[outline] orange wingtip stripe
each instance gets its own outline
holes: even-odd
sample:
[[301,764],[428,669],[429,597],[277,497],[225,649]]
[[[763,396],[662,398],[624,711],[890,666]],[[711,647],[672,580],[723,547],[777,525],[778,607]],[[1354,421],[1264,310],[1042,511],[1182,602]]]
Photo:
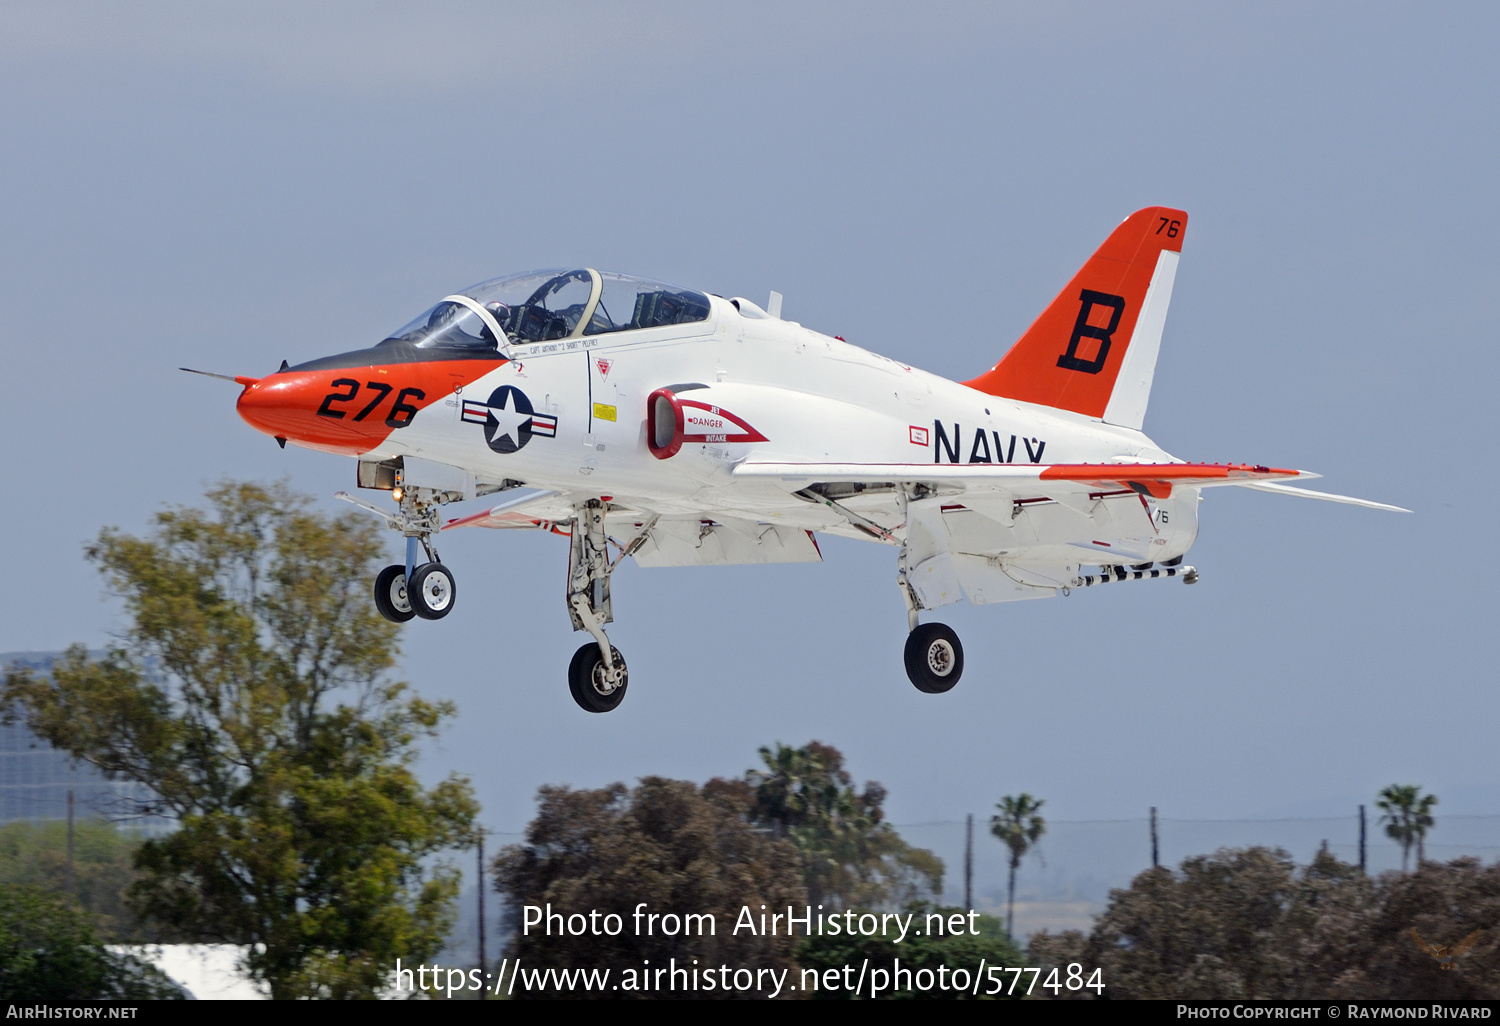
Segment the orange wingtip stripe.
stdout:
[[1060,464],[1047,467],[1040,474],[1041,480],[1099,481],[1155,480],[1159,481],[1270,477],[1301,476],[1298,470],[1245,464],[1189,464]]

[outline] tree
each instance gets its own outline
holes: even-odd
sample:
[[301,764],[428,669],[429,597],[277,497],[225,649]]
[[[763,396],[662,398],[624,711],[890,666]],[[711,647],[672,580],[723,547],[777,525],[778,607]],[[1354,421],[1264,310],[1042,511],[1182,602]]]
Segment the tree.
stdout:
[[[853,906],[898,908],[912,901],[931,898],[941,891],[944,864],[933,852],[908,845],[884,818],[883,803],[887,792],[879,783],[869,782],[857,792],[838,749],[815,741],[796,749],[780,744],[758,750],[765,768],[747,771],[745,783],[748,787],[746,814],[754,822],[794,842],[801,856],[804,882],[811,902],[833,908]],[[733,789],[728,782],[718,784]]]
[[[801,969],[842,971],[843,967],[865,965],[892,970],[899,958],[901,968],[912,973],[909,984],[879,994],[882,1000],[934,999],[962,1000],[991,997],[995,986],[990,977],[981,978],[978,991],[921,983],[920,970],[929,970],[928,982],[933,980],[941,966],[951,970],[961,968],[974,972],[982,965],[1005,967],[1027,965],[1024,954],[1014,945],[998,919],[987,915],[977,915],[978,936],[967,932],[941,935],[924,932],[928,914],[942,915],[946,919],[958,913],[967,923],[968,910],[926,903],[912,903],[904,911],[913,915],[914,933],[902,941],[888,935],[816,935],[805,939],[798,945],[797,962]],[[859,996],[844,986],[819,990],[811,997],[826,1000],[851,1000]],[[1024,996],[1025,986],[1009,997],[1018,999]],[[1013,977],[1001,976],[1002,985],[1013,982]]]
[[1359,889],[1368,885],[1355,870],[1323,853],[1299,882],[1296,866],[1284,851],[1250,847],[1185,859],[1177,873],[1163,866],[1139,874],[1128,890],[1115,890],[1087,941],[1079,933],[1032,937],[1029,954],[1054,966],[1076,961],[1090,969],[1101,968],[1106,997],[1135,999],[1262,999],[1313,996],[1300,992],[1307,967],[1303,943],[1316,933],[1317,908],[1360,906]]
[[208,493],[210,509],[169,508],[157,514],[151,536],[139,538],[106,528],[86,552],[124,603],[129,619],[122,643],[97,662],[75,645],[46,679],[16,670],[7,673],[0,706],[47,741],[111,775],[145,783],[179,828],[141,845],[131,899],[137,910],[185,938],[247,944],[246,968],[278,997],[372,995],[384,986],[396,955],[417,961],[438,951],[451,917],[458,873],[428,857],[468,843],[476,807],[467,781],[453,777],[425,790],[412,773],[416,742],[454,713],[451,705],[427,703],[387,676],[396,655],[396,628],[376,615],[366,592],[381,550],[373,527],[351,515],[328,518],[282,487],[223,482]]
[[1013,914],[1015,877],[1022,860],[1045,832],[1045,822],[1038,811],[1046,803],[1023,792],[1019,795],[1003,797],[996,807],[1000,812],[991,819],[991,831],[1010,851],[1006,931],[1013,936]]
[[168,999],[184,997],[183,993],[154,968],[131,957],[110,952],[97,941],[89,915],[60,896],[32,886],[0,884],[0,1001],[58,1001]]
[[1409,852],[1414,842],[1417,846],[1419,867],[1424,859],[1424,843],[1426,831],[1436,824],[1430,810],[1439,802],[1434,795],[1420,795],[1421,786],[1391,784],[1380,792],[1376,804],[1383,814],[1381,818],[1387,835],[1402,845],[1403,855],[1402,873],[1407,872]]
[[[515,933],[509,955],[529,967],[608,969],[619,991],[543,993],[527,990],[527,997],[737,997],[736,991],[661,989],[640,978],[647,966],[699,968],[793,969],[793,940],[784,927],[774,936],[734,929],[742,908],[801,911],[808,901],[798,878],[798,857],[794,846],[755,829],[744,820],[740,803],[721,788],[649,776],[632,790],[619,783],[598,790],[541,787],[538,814],[527,827],[526,843],[503,848],[493,862],[497,890],[504,896]],[[597,928],[577,934],[541,923],[525,930],[525,909],[528,905],[566,917],[598,911]],[[633,915],[641,902],[643,915],[660,917],[636,923]],[[686,920],[687,914],[713,916],[712,931],[702,919]],[[605,916],[620,916],[614,925]]]
[[[137,878],[132,862],[143,838],[95,818],[81,818],[75,824],[72,897],[80,908],[91,915],[98,935],[111,942],[149,940],[138,919],[127,903],[127,891]],[[0,884],[30,885],[61,895],[67,891],[67,826],[63,821],[23,822],[0,825]]]
[[[1106,997],[1125,999],[1342,999],[1459,1000],[1500,998],[1500,959],[1490,927],[1500,918],[1500,866],[1484,866],[1472,859],[1420,864],[1414,873],[1387,873],[1374,880],[1324,851],[1299,870],[1284,850],[1229,849],[1185,859],[1176,873],[1164,867],[1142,872],[1128,889],[1114,891],[1088,937],[1076,931],[1032,936],[1028,963],[1046,970],[1078,962],[1088,970],[1101,968]],[[1413,927],[1430,943],[1449,946],[1480,933],[1476,943],[1448,972],[1413,940]],[[1087,990],[1071,996],[1094,998]]]
[[[1500,864],[1485,865],[1471,857],[1445,862],[1419,861],[1412,873],[1383,873],[1366,892],[1366,900],[1358,908],[1334,910],[1320,918],[1317,935],[1321,942],[1313,957],[1323,968],[1327,997],[1350,998],[1453,1000],[1500,999],[1500,930]],[[1477,943],[1447,970],[1415,942],[1414,932],[1431,944],[1453,946],[1478,933]]]

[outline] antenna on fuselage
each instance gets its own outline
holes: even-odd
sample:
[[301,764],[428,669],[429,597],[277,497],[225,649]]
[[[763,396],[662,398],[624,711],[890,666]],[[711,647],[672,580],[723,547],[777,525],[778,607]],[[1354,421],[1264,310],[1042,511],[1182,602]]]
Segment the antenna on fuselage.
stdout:
[[776,291],[771,291],[766,309],[770,317],[777,319],[781,318],[783,295]]

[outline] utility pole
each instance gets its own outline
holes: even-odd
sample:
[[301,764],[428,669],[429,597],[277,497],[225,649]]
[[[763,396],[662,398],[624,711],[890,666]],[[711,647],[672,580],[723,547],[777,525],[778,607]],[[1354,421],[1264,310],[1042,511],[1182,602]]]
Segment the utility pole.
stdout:
[[75,884],[74,853],[75,849],[74,838],[74,818],[75,798],[73,789],[69,788],[66,795],[67,828],[66,841],[66,890],[71,895],[76,894]]
[[966,840],[964,878],[964,907],[966,911],[973,909],[972,897],[973,845],[973,816],[971,812],[966,818]]
[[1153,806],[1150,811],[1151,856],[1153,869],[1159,868],[1159,853],[1157,819],[1157,808]]
[[[487,961],[485,927],[484,843],[484,832],[481,827],[478,833],[477,858],[478,901],[478,938],[479,966],[482,975],[487,971]],[[487,982],[480,990],[480,1000],[486,1000],[488,992]]]
[[1362,874],[1366,874],[1366,810],[1364,804],[1359,804],[1359,867]]

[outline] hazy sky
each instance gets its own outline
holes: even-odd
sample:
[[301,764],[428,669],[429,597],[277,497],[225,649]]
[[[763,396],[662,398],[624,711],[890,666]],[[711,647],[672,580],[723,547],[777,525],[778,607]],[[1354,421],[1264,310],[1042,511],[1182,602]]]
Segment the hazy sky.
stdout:
[[888,548],[828,539],[822,566],[621,570],[612,635],[632,669],[629,698],[610,716],[581,713],[564,685],[575,638],[563,605],[566,544],[553,536],[473,530],[443,538],[461,593],[452,617],[405,628],[402,673],[427,695],[455,699],[462,715],[424,756],[424,772],[471,775],[495,830],[520,830],[542,782],[592,786],[653,773],[697,779],[744,771],[762,744],[820,739],[844,749],[856,776],[886,783],[896,823],[987,814],[1000,794],[1032,791],[1057,819],[1139,816],[1228,817],[1345,812],[1392,781],[1424,783],[1450,811],[1500,812],[1492,566],[1485,562],[1500,494],[1481,460],[1496,425],[1500,8],[1479,4],[445,4],[72,6],[51,2],[0,7],[0,316],[9,552],[0,651],[103,644],[122,621],[81,549],[105,524],[139,532],[162,503],[192,503],[218,478],[285,479],[322,501],[353,484],[353,461],[276,445],[238,420],[233,386],[178,373],[179,364],[242,375],[371,343],[456,287],[513,270],[584,263],[752,299],[783,291],[786,317],[946,376],[966,378],[991,365],[1122,217],[1150,203],[1182,206],[1192,215],[1145,429],[1180,458],[1294,465],[1326,474],[1322,487],[1413,508],[1409,516],[1225,489],[1208,492],[1193,561],[1204,579],[1095,589],[1061,600],[943,610],[967,647],[965,680],[946,696],[919,695],[901,670],[905,617]]

